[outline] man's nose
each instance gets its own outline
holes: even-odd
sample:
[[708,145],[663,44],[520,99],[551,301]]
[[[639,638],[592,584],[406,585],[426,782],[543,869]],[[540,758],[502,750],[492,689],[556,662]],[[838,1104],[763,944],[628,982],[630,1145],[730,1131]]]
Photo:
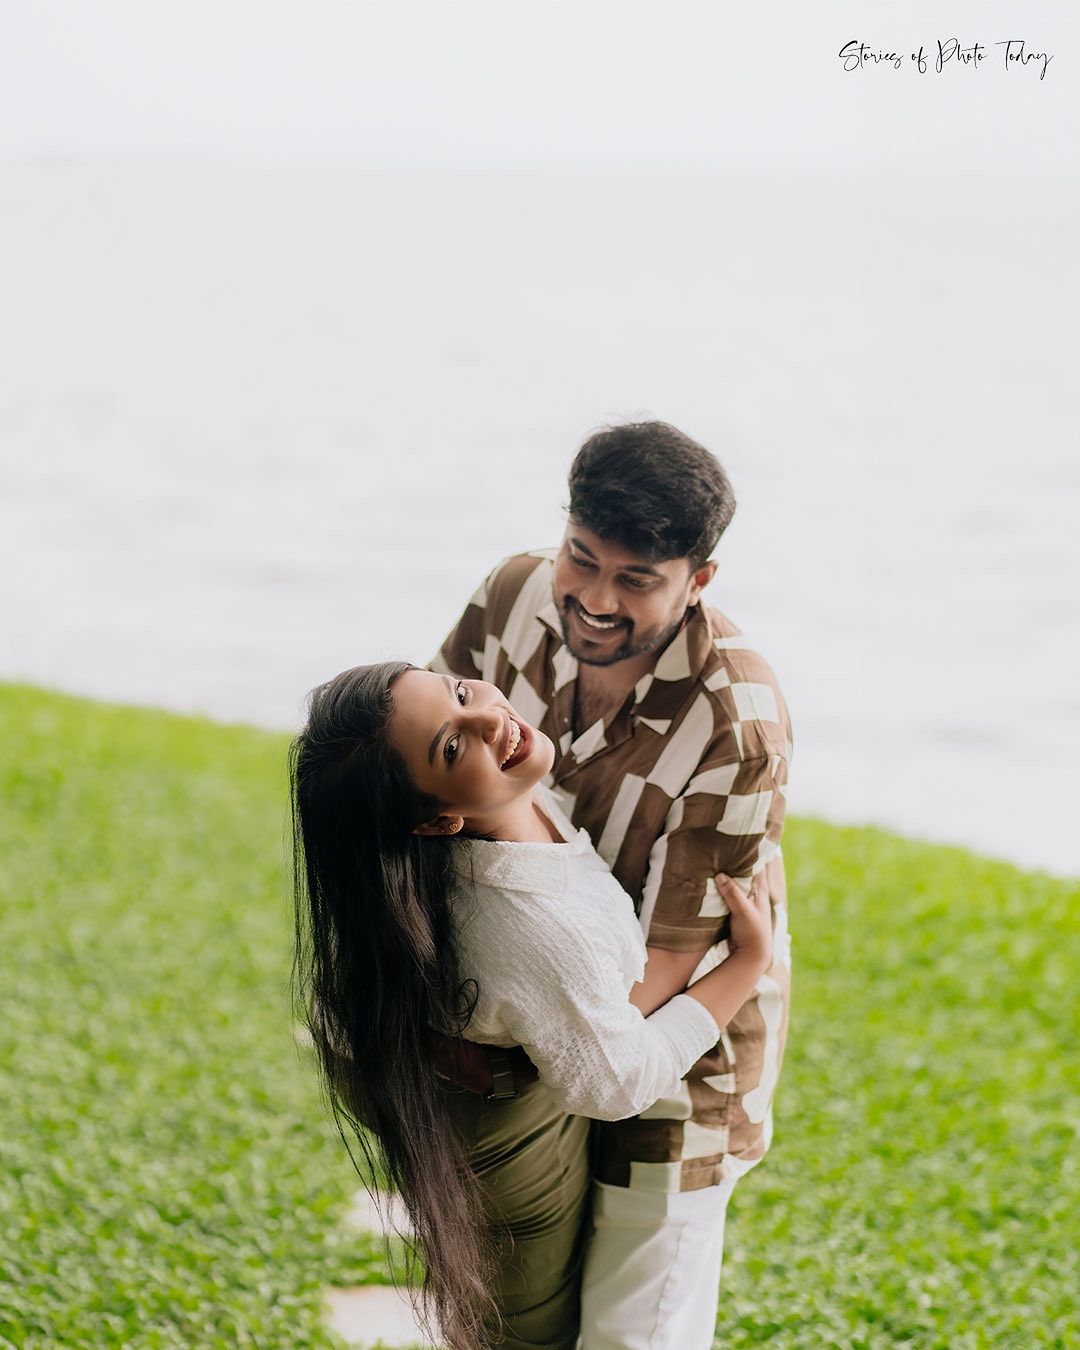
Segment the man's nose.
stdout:
[[601,617],[614,614],[618,607],[618,599],[614,592],[614,588],[610,581],[600,576],[593,576],[581,590],[578,597],[580,605],[594,616]]

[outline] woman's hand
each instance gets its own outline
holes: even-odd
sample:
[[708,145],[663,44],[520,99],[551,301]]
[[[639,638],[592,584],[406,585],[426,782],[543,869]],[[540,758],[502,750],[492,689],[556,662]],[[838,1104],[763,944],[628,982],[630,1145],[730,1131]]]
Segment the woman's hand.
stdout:
[[772,959],[772,921],[767,882],[763,874],[758,874],[747,895],[737,882],[725,874],[716,876],[716,885],[730,912],[729,950],[731,954],[740,953],[745,961],[754,962],[763,972],[770,966]]
[[717,889],[727,905],[730,916],[729,955],[717,966],[691,985],[686,992],[703,1004],[720,1028],[725,1027],[752,994],[760,978],[772,962],[772,926],[768,884],[763,874],[758,876],[747,895],[739,884],[724,873],[714,878]]

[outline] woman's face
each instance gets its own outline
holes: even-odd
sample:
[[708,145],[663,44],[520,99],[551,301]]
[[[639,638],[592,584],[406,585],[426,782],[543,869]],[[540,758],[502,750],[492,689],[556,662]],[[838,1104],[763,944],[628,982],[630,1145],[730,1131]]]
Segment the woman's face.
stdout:
[[519,716],[495,686],[479,680],[460,680],[420,669],[405,671],[393,684],[394,709],[390,722],[390,741],[403,757],[416,787],[439,800],[441,817],[460,818],[476,832],[486,833],[503,808],[529,792],[552,766],[555,751],[550,739]]

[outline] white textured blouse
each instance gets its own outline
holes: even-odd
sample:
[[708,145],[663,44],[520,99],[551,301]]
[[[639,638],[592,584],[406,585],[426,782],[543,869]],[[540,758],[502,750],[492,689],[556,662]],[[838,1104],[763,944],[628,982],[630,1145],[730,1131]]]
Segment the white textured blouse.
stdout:
[[523,1045],[549,1089],[568,1112],[608,1121],[636,1115],[663,1096],[671,1096],[690,1067],[720,1039],[719,1027],[705,1007],[689,995],[678,995],[646,1018],[627,1000],[631,987],[642,979],[648,953],[631,901],[593,847],[586,830],[575,831],[549,791],[538,786],[535,799],[563,837],[563,843],[531,843],[458,840],[454,847],[454,866],[460,882],[453,899],[455,930],[462,978],[476,981],[478,1002],[464,1034],[471,1041],[504,1046]]

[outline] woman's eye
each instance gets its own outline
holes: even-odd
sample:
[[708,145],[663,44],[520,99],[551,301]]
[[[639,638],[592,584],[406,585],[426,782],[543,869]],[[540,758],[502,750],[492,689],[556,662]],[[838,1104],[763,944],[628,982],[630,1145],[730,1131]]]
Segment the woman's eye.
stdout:
[[451,765],[456,761],[458,749],[458,737],[455,736],[447,740],[444,749],[444,756],[447,763]]
[[461,706],[465,706],[468,698],[468,689],[464,682],[459,681],[456,688],[456,694],[458,702]]

